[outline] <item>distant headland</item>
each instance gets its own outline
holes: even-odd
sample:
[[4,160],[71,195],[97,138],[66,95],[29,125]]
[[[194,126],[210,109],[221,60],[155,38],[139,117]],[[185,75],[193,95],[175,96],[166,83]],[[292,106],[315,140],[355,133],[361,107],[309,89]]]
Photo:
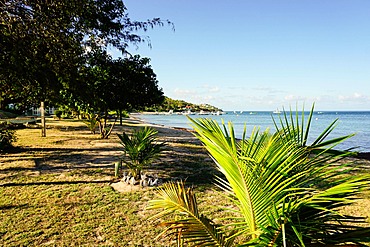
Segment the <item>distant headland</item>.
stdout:
[[216,107],[209,104],[196,104],[187,102],[183,100],[178,100],[170,98],[165,96],[165,98],[162,104],[156,105],[150,107],[146,107],[143,112],[151,113],[151,114],[155,113],[160,114],[183,114],[185,115],[190,114],[210,115],[208,114],[219,115],[223,113],[223,112],[221,108]]

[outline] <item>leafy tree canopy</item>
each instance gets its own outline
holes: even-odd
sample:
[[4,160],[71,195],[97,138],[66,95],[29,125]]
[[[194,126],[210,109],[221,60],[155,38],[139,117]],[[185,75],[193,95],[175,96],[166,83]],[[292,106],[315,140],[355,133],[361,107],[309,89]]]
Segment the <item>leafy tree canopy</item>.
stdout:
[[149,63],[150,59],[146,58],[142,58],[138,55],[131,57],[114,59],[103,50],[93,52],[89,57],[85,66],[81,67],[80,82],[74,85],[66,94],[72,107],[77,105],[82,109],[89,112],[106,112],[110,110],[127,110],[138,109],[155,104],[159,104],[163,102],[163,90],[159,88],[155,73]]
[[127,10],[122,0],[103,1],[99,0],[74,0],[66,1],[52,0],[48,1],[38,0],[14,0],[10,1],[1,1],[0,6],[0,88],[2,93],[1,98],[8,98],[28,104],[43,100],[58,101],[61,89],[72,87],[71,84],[80,83],[76,79],[80,73],[80,66],[85,64],[86,55],[96,49],[106,50],[111,45],[124,53],[129,44],[137,45],[143,42],[149,42],[148,38],[139,35],[135,33],[139,29],[144,31],[155,26],[161,26],[164,22],[158,18],[141,22],[132,20],[128,17]]

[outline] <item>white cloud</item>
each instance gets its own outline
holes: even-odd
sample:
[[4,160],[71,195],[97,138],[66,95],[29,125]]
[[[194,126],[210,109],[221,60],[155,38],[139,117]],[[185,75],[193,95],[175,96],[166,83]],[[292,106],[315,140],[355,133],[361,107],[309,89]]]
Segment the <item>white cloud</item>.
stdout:
[[174,92],[174,96],[175,95],[178,97],[184,97],[185,95],[185,97],[198,93],[194,90],[184,89],[175,88],[173,92]]
[[184,100],[189,102],[198,104],[205,103],[212,104],[213,102],[217,97],[204,90],[196,90],[182,89],[176,88],[173,92],[174,98]]
[[215,93],[220,91],[220,89],[217,85],[216,87],[209,88],[209,92]]
[[355,102],[358,101],[370,101],[370,97],[356,92],[351,95],[340,95],[339,94],[338,99],[343,102],[348,101],[352,102],[355,101]]
[[287,95],[283,98],[287,101],[291,101],[289,102],[294,101],[300,101],[308,99],[305,97],[291,94],[289,95]]
[[205,88],[207,92],[211,93],[215,93],[220,91],[220,88],[217,86],[211,86],[208,84],[206,84],[203,86],[204,90]]
[[320,94],[314,92],[308,95],[301,94],[296,92],[292,92],[283,94],[279,93],[270,93],[267,87],[252,88],[243,90],[242,87],[231,89],[227,85],[223,86],[200,85],[199,87],[187,89],[188,88],[178,88],[172,91],[173,98],[180,99],[197,104],[206,103],[228,110],[274,110],[277,108],[282,109],[282,107],[288,108],[301,107],[309,108],[314,102],[317,109],[322,109],[326,110],[335,109],[370,109],[370,95],[358,93],[335,95],[331,92],[330,94],[326,93]]

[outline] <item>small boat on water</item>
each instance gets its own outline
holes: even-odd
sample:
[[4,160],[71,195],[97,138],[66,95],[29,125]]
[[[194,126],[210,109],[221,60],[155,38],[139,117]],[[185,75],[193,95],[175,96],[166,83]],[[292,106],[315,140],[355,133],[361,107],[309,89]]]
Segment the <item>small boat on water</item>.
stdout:
[[212,115],[222,115],[222,112],[220,111],[216,111],[218,112],[212,112]]
[[192,110],[187,110],[189,111],[182,112],[182,115],[194,115],[197,113],[190,111]]
[[209,115],[212,114],[208,111],[205,111],[201,110],[198,114],[199,115]]
[[282,112],[278,109],[277,109],[272,112],[275,114],[280,114]]

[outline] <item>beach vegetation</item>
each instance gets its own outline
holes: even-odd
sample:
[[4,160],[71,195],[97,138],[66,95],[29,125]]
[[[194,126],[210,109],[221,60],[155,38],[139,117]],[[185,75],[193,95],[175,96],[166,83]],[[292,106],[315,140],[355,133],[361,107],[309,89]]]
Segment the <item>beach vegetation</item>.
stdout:
[[328,139],[329,134],[335,129],[336,121],[329,125],[312,143],[308,145],[308,139],[313,111],[313,107],[306,122],[304,114],[300,117],[298,112],[285,112],[274,120],[276,131],[272,133],[255,128],[248,138],[245,129],[241,141],[235,137],[233,123],[219,125],[216,121],[209,119],[190,119],[196,134],[212,157],[222,175],[215,178],[216,185],[223,190],[222,195],[226,197],[233,206],[225,208],[232,216],[222,219],[216,219],[209,217],[199,209],[198,201],[192,187],[187,187],[184,182],[169,183],[158,189],[155,200],[150,201],[148,209],[159,211],[150,219],[160,220],[159,225],[166,227],[160,236],[171,236],[180,244],[187,243],[199,246],[331,246],[338,244],[351,243],[357,246],[370,242],[370,227],[366,226],[366,219],[342,213],[340,209],[344,206],[352,204],[362,190],[370,186],[370,175],[347,176],[351,169],[350,164],[338,162],[352,153],[347,151],[337,152],[332,149],[352,135],[332,139]]
[[[166,23],[172,25],[171,21],[164,21],[159,18],[148,19],[147,21],[132,21],[129,17],[125,6],[122,0],[102,1],[87,0],[55,1],[42,1],[38,0],[28,1],[7,1],[1,6],[2,13],[0,17],[0,48],[1,52],[0,59],[0,89],[2,101],[12,103],[17,103],[25,108],[41,104],[41,109],[48,105],[54,105],[74,100],[70,96],[79,91],[84,92],[86,80],[83,67],[87,64],[90,57],[102,54],[107,54],[108,48],[115,48],[125,54],[129,45],[136,45],[145,42],[150,46],[148,37],[137,34],[138,30],[146,31],[156,26],[162,26]],[[42,135],[46,136],[45,116],[42,109]],[[101,76],[103,71],[95,71],[97,76]]]
[[83,121],[89,129],[93,135],[94,134],[95,134],[96,129],[98,125],[98,121],[95,115],[94,114],[90,114],[89,116],[88,114],[88,119]]
[[223,110],[219,108],[208,104],[196,104],[184,101],[185,100],[178,100],[170,98],[166,96],[165,95],[163,102],[159,104],[158,103],[151,106],[145,107],[143,110],[150,112],[167,112],[171,111],[176,112],[181,112],[190,110],[194,112],[198,112],[202,111],[207,112],[214,112],[221,111]]
[[124,132],[121,134],[117,134],[123,147],[125,153],[125,157],[122,162],[127,166],[131,174],[136,180],[140,180],[141,176],[142,170],[157,158],[165,146],[165,142],[157,142],[157,137],[158,131],[150,127],[145,127],[135,130],[130,136]]
[[110,86],[114,93],[112,99],[112,103],[111,110],[115,110],[120,121],[120,125],[122,125],[122,119],[125,115],[125,111],[139,110],[156,104],[161,104],[164,100],[162,88],[159,87],[156,75],[150,64],[150,59],[145,57],[141,57],[138,55],[137,55],[126,58],[113,60],[112,66],[110,70],[110,75],[112,78],[112,82]]
[[[122,118],[125,110],[136,108],[138,109],[142,107],[162,102],[163,98],[163,91],[158,85],[155,74],[149,63],[150,59],[146,58],[142,58],[138,55],[129,58],[121,59],[114,59],[104,51],[98,51],[88,58],[88,65],[82,68],[84,75],[82,87],[67,98],[73,99],[70,103],[71,107],[78,107],[87,112],[98,113],[96,119],[98,123],[100,134],[102,139],[108,138],[115,124],[118,117],[120,117],[120,123],[122,123]],[[119,114],[111,115],[108,113],[114,110]],[[114,118],[113,123],[107,120]]]
[[58,109],[54,111],[55,116],[60,120],[62,116],[63,112],[60,110]]
[[4,122],[2,124],[0,121],[0,151],[2,151],[11,147],[13,142],[16,141],[16,138],[15,131],[9,128],[11,126]]
[[[0,246],[158,246],[176,246],[176,243],[168,238],[155,238],[163,229],[147,219],[154,213],[145,209],[150,199],[156,199],[153,188],[121,193],[114,190],[110,185],[115,182],[113,163],[117,161],[117,152],[121,153],[118,135],[111,135],[110,140],[98,139],[91,135],[83,122],[76,119],[64,119],[58,120],[48,117],[48,138],[42,138],[38,133],[39,129],[25,128],[16,130],[17,140],[12,144],[17,150],[0,155]],[[159,127],[158,141],[166,141],[167,145],[159,160],[149,167],[148,172],[157,174],[164,180],[186,180],[188,188],[191,184],[197,200],[199,212],[212,219],[222,219],[230,215],[227,211],[215,206],[220,205],[226,208],[234,209],[234,203],[230,202],[211,181],[215,170],[215,165],[197,139],[190,132],[169,128]],[[365,189],[355,205],[349,205],[343,208],[340,213],[367,217],[370,226],[370,216],[368,208],[370,201],[370,191]],[[370,161],[356,158],[352,172],[346,176],[368,173]],[[129,132],[142,127],[142,123],[124,119],[123,127],[116,125],[114,131],[118,133]],[[225,221],[215,223],[224,225]],[[243,243],[237,239],[234,243]]]

